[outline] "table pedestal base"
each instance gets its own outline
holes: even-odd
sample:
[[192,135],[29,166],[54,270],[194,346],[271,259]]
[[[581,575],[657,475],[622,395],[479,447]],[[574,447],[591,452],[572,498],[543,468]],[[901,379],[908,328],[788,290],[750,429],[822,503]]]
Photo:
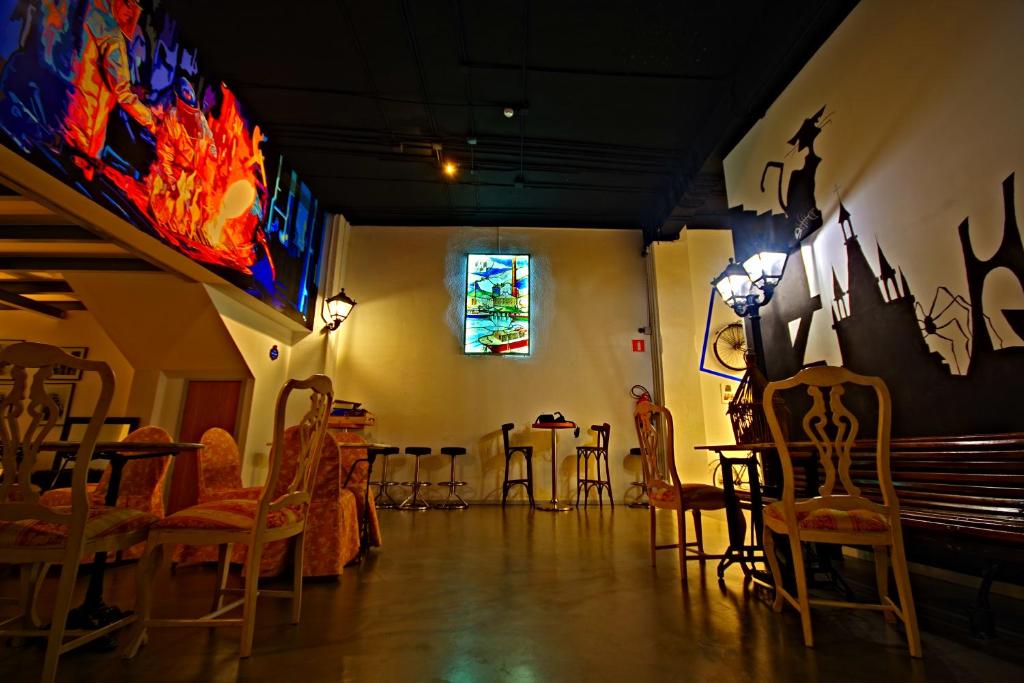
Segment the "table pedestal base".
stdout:
[[572,510],[573,506],[561,503],[555,499],[546,503],[537,506],[536,509],[543,511],[554,512],[564,512]]

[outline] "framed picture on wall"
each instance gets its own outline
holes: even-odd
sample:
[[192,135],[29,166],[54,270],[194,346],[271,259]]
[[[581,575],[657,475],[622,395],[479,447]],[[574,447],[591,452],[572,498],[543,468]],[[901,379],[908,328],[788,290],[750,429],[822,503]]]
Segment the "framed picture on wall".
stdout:
[[[81,377],[81,370],[69,366],[55,365],[49,381],[58,382],[67,382],[78,381]],[[80,359],[85,359],[89,350],[85,347],[61,347],[62,350],[70,355]]]
[[57,405],[58,413],[56,426],[62,425],[65,419],[70,413],[74,393],[75,385],[68,383],[45,383],[44,387],[48,396]]
[[[0,339],[0,351],[13,344],[20,343],[25,340]],[[0,381],[9,380],[11,379],[10,371],[10,367],[0,368]]]

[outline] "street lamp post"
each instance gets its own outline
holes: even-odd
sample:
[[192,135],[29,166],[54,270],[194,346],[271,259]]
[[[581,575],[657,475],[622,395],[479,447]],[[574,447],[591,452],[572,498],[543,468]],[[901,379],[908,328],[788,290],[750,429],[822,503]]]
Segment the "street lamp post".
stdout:
[[757,252],[748,258],[740,265],[730,258],[729,263],[723,272],[711,282],[724,301],[738,316],[749,319],[751,323],[752,344],[757,366],[763,376],[767,377],[767,369],[760,324],[760,309],[770,302],[775,289],[781,280],[788,258],[788,251],[769,248]]

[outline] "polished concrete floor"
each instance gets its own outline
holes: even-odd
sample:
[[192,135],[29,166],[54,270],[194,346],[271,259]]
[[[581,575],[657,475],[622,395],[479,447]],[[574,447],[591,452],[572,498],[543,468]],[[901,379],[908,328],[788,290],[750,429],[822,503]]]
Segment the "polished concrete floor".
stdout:
[[[1023,680],[1024,640],[1011,633],[989,642],[973,641],[958,624],[949,628],[925,615],[924,661],[910,660],[900,630],[885,626],[879,614],[819,609],[815,614],[816,648],[803,647],[797,615],[789,609],[780,616],[744,585],[738,568],[730,571],[723,586],[691,562],[688,591],[681,587],[675,551],[661,551],[656,571],[648,565],[646,511],[621,507],[553,514],[516,507],[476,506],[463,512],[381,512],[385,542],[363,565],[347,568],[342,581],[307,581],[301,625],[288,626],[286,601],[260,600],[254,655],[245,661],[237,659],[237,630],[160,629],[135,659],[127,662],[107,652],[77,651],[61,658],[60,681],[291,681],[426,682],[720,681],[978,681]],[[158,614],[197,614],[207,606],[214,573],[207,568],[186,568],[158,590]],[[31,645],[22,648],[0,647],[0,681],[35,681],[40,673],[42,648]],[[109,572],[109,595],[127,607],[134,592],[132,566]],[[723,525],[713,517],[704,523],[709,550],[723,542]],[[856,586],[859,573],[874,581],[860,562],[848,560],[844,569]],[[918,580],[922,593],[943,594],[945,586]],[[671,517],[661,520],[667,543],[673,533]],[[0,589],[9,594],[13,584],[10,576],[0,579]]]

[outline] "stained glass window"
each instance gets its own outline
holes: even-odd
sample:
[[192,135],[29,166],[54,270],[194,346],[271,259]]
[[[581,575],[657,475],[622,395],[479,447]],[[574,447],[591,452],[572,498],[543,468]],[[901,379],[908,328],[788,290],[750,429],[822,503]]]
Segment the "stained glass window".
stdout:
[[467,266],[464,349],[467,354],[527,355],[530,351],[530,255],[468,254]]

